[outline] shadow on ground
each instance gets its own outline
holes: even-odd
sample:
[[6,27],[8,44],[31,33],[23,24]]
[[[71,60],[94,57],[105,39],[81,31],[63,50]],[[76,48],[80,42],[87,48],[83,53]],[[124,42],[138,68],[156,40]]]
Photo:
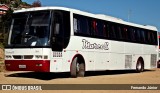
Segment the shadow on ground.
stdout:
[[[38,72],[18,72],[20,73],[15,73],[7,75],[5,76],[8,77],[17,77],[26,78],[30,78],[42,80],[49,80],[61,78],[71,78],[70,75],[70,73],[69,72],[61,73],[52,73]],[[108,70],[106,71],[90,71],[85,73],[85,77],[95,76],[110,75],[114,75],[127,74],[131,74],[135,73],[135,74],[137,73],[133,70]],[[144,70],[146,71],[142,72],[142,74],[149,71],[156,71],[154,70]]]

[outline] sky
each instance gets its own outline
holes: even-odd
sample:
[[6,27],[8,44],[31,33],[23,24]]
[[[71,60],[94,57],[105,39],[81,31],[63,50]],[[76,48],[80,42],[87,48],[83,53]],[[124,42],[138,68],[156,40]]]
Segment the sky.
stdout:
[[[72,8],[96,14],[103,14],[119,18],[123,20],[128,21],[134,23],[145,25],[149,25],[156,26],[160,33],[160,0],[40,0],[42,6],[58,6]],[[23,2],[27,2],[27,3],[31,4],[36,0],[22,0]]]

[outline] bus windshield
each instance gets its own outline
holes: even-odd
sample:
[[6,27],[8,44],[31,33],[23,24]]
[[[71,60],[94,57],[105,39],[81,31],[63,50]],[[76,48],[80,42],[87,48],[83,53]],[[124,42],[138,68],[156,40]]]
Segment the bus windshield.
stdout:
[[50,34],[50,22],[51,18],[50,15],[50,11],[39,11],[35,12],[19,13],[15,13],[13,16],[12,23],[11,27],[10,34],[8,42],[8,46],[20,47],[24,47],[28,46],[33,47],[38,47],[49,46],[50,42],[49,38]]

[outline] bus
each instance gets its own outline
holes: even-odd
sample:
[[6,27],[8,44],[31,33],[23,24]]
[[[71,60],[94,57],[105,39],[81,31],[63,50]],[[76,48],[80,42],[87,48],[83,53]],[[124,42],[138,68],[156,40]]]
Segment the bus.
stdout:
[[5,65],[7,70],[12,71],[24,71],[47,72],[70,72],[71,77],[84,77],[86,71],[94,71],[117,70],[134,70],[141,73],[145,69],[151,69],[157,67],[158,52],[157,53],[158,47],[157,28],[153,26],[147,25],[142,25],[129,22],[123,20],[118,18],[101,14],[94,14],[74,9],[63,7],[39,7],[37,8],[33,8],[18,10],[13,13],[12,20],[8,37],[8,41],[5,50]]

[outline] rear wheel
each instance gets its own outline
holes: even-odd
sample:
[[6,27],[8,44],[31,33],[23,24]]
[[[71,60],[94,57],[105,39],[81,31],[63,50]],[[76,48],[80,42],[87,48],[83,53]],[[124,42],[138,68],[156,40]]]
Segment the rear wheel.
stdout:
[[136,66],[136,72],[138,72],[139,73],[144,71],[144,68],[143,59],[138,59]]
[[75,57],[71,65],[71,70],[70,71],[71,77],[75,78],[78,77],[84,77],[85,71],[85,65],[82,59],[77,57]]

